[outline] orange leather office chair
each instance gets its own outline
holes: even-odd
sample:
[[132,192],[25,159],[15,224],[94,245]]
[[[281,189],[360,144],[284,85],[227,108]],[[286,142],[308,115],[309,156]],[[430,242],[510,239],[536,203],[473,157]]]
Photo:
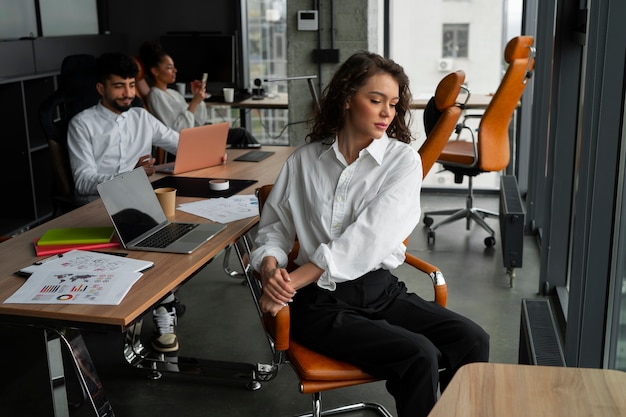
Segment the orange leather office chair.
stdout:
[[[437,86],[434,96],[428,102],[424,111],[424,118],[428,117],[433,121],[426,130],[427,138],[421,146],[418,151],[422,160],[423,177],[425,177],[435,163],[439,158],[452,133],[457,127],[458,122],[462,112],[465,107],[465,103],[469,97],[469,92],[464,85],[465,77],[465,73],[460,70],[449,74],[444,77]],[[462,89],[468,93],[463,103],[458,102],[459,95]]]
[[142,100],[144,108],[148,109],[148,105],[147,98],[150,91],[150,87],[147,81],[146,76],[146,69],[141,59],[137,56],[132,56],[132,58],[135,62],[138,68],[138,73],[135,79],[136,83],[136,95]]
[[[463,140],[458,137],[447,143],[438,159],[444,169],[454,173],[456,183],[461,183],[464,176],[468,176],[468,191],[465,208],[428,212],[424,213],[423,223],[428,227],[428,242],[435,243],[435,230],[440,226],[465,218],[468,231],[472,220],[491,234],[484,241],[487,247],[495,246],[495,231],[484,221],[485,217],[497,217],[499,213],[474,207],[473,202],[473,177],[485,172],[495,172],[503,170],[508,166],[510,157],[509,126],[512,115],[520,100],[534,67],[535,50],[533,46],[533,38],[529,36],[518,36],[509,41],[504,52],[504,58],[509,65],[501,82],[489,105],[482,116],[467,115],[464,120],[470,118],[481,117],[476,138],[472,132],[471,140]],[[447,215],[448,217],[433,225],[433,215]]]
[[[266,379],[270,379],[277,374],[279,366],[287,362],[292,366],[299,380],[299,391],[304,394],[312,394],[312,413],[307,415],[312,417],[349,412],[364,409],[371,409],[383,416],[393,417],[380,403],[363,402],[340,407],[322,412],[321,399],[321,393],[328,390],[358,385],[378,380],[355,366],[320,354],[307,348],[290,338],[290,315],[289,306],[284,307],[276,317],[260,312],[258,300],[262,293],[260,281],[250,274],[246,274],[248,283],[254,295],[255,302],[274,353],[274,358],[272,363],[273,373]],[[428,275],[433,283],[435,301],[445,307],[447,300],[447,287],[442,274],[438,268],[407,253],[405,262]],[[272,189],[272,185],[266,185],[257,189],[260,211]],[[297,241],[289,256],[288,270],[294,269],[293,260],[297,254],[298,246]]]
[[[321,393],[327,390],[357,385],[375,381],[376,379],[355,366],[328,357],[311,350],[290,339],[290,325],[289,306],[283,308],[277,316],[265,315],[260,312],[258,300],[262,293],[260,282],[250,274],[246,274],[247,281],[254,296],[255,302],[274,352],[273,369],[268,379],[275,376],[280,365],[288,361],[293,368],[300,382],[299,391],[304,394],[312,394],[312,411],[311,416],[316,417],[323,415],[336,414],[363,409],[372,409],[381,415],[390,417],[389,412],[379,404],[364,402],[345,406],[322,412],[321,401]],[[432,101],[437,103],[441,111],[436,124],[419,150],[422,160],[424,176],[428,173],[458,122],[463,107],[456,102],[466,75],[461,70],[448,75],[439,83]],[[434,301],[445,307],[447,302],[447,287],[442,274],[438,268],[408,253],[406,253],[405,263],[428,275],[433,283]],[[273,185],[266,185],[256,189],[261,212]],[[289,255],[287,270],[293,270],[296,266],[293,262],[298,250],[297,239]]]

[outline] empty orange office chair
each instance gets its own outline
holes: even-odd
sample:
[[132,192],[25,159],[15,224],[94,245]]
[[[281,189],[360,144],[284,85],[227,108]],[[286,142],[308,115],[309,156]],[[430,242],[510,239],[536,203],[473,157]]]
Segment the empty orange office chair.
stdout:
[[[468,191],[465,208],[428,212],[424,214],[424,224],[429,227],[428,236],[429,243],[434,243],[436,229],[440,226],[465,218],[468,231],[472,220],[491,234],[484,241],[487,247],[495,246],[495,232],[483,219],[488,216],[497,217],[498,213],[473,206],[473,177],[481,173],[501,171],[508,166],[510,157],[509,126],[512,115],[520,100],[534,67],[535,50],[533,46],[533,38],[529,36],[518,36],[509,41],[504,52],[505,61],[509,64],[505,74],[489,105],[482,116],[468,115],[464,118],[481,117],[476,137],[472,132],[471,140],[455,139],[447,143],[438,159],[444,169],[454,173],[456,183],[461,183],[464,176],[468,176]],[[446,215],[450,216],[433,225],[433,215]]]
[[[432,98],[428,102],[424,111],[424,117],[429,118],[432,122],[426,129],[427,138],[418,150],[422,161],[423,176],[425,177],[437,160],[457,125],[462,112],[469,97],[469,92],[464,85],[465,77],[465,73],[460,70],[445,76],[439,83]],[[463,103],[458,103],[458,98],[462,89],[468,93]]]

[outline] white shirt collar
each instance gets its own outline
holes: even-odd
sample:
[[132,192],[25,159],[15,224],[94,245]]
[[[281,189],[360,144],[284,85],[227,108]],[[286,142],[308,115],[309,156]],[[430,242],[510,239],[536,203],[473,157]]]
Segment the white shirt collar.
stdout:
[[390,139],[385,132],[382,137],[378,139],[374,139],[370,144],[365,150],[374,158],[379,165],[381,165],[384,157],[385,152],[391,139]]
[[[385,152],[389,143],[391,139],[390,139],[385,132],[382,137],[378,139],[374,139],[370,144],[359,153],[359,158],[365,151],[370,154],[375,161],[381,166],[384,156]],[[338,148],[338,142],[339,141],[335,140],[332,145],[329,149],[333,149],[335,153],[340,160],[344,161]],[[328,151],[323,151],[322,155],[327,152]]]
[[129,111],[118,113],[117,113],[111,110],[103,105],[101,100],[97,103],[98,111],[106,117],[106,118],[114,120],[118,120],[120,118],[126,118],[127,116],[127,112]]

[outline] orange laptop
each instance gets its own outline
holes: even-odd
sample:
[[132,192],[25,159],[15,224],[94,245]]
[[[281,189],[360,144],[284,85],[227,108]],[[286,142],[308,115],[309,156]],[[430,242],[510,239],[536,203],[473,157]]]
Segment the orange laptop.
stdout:
[[178,174],[222,164],[222,159],[226,151],[227,138],[229,127],[229,123],[225,122],[184,129],[181,129],[175,162],[158,165],[155,166],[157,172],[173,174]]

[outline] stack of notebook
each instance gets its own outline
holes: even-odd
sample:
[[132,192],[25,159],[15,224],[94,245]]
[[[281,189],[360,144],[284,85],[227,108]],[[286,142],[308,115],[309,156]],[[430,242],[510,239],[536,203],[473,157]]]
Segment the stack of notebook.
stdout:
[[67,252],[74,249],[89,250],[119,247],[121,243],[115,237],[115,231],[113,227],[86,227],[84,228],[56,228],[50,229],[44,233],[41,237],[34,240],[34,247],[37,256],[48,256]]

